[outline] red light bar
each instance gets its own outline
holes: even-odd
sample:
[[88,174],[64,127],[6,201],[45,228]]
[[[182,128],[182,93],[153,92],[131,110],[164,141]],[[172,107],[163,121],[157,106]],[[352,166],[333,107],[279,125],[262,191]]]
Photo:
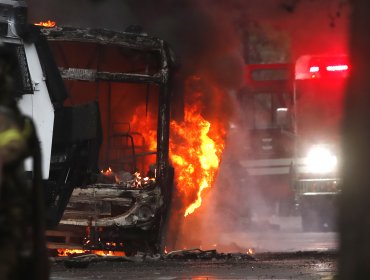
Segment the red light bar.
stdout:
[[334,65],[328,66],[327,65],[326,70],[330,72],[337,71],[345,71],[349,69],[348,65],[344,65],[344,64],[342,65]]
[[319,66],[311,66],[309,70],[310,73],[315,73],[319,72],[320,69]]
[[322,80],[323,79],[346,78],[351,70],[351,67],[347,55],[335,55],[304,55],[298,58],[295,64],[295,79],[297,80],[318,79]]

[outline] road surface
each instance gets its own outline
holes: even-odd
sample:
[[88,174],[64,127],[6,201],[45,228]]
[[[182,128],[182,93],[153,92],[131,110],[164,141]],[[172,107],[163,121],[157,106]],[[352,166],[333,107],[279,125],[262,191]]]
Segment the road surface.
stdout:
[[236,259],[226,259],[198,260],[190,259],[186,260],[150,259],[144,260],[140,258],[133,262],[100,258],[98,262],[91,263],[85,268],[67,268],[61,260],[52,264],[51,280],[81,279],[110,279],[176,280],[185,279],[207,280],[272,279],[278,280],[287,279],[332,279],[336,272],[337,246],[337,234],[332,232],[316,233],[301,232],[299,220],[295,218],[279,219],[279,228],[265,230],[231,231],[221,236],[221,243],[231,248],[230,243],[236,248],[254,248],[256,252],[253,259],[240,260]]

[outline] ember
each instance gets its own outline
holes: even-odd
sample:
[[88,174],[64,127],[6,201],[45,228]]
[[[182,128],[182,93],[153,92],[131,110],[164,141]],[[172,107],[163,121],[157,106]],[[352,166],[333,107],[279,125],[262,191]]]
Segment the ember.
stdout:
[[142,177],[142,176],[139,172],[135,172],[134,175],[124,171],[117,172],[113,171],[110,167],[106,170],[102,170],[100,171],[102,175],[106,178],[111,179],[113,183],[127,187],[134,188],[142,188],[147,186],[153,183],[155,183],[155,178],[146,177]]
[[112,169],[109,167],[108,169],[104,171],[105,170],[101,170],[101,173],[106,176],[111,176],[113,173]]
[[253,248],[249,248],[247,251],[248,256],[249,255],[251,255],[255,254],[255,250]]
[[134,173],[135,179],[134,183],[135,187],[139,188],[144,187],[152,182],[155,182],[155,179],[153,178],[146,177],[142,178],[140,173],[138,172],[136,172]]
[[45,22],[42,22],[34,23],[34,25],[39,26],[50,28],[54,27],[56,26],[56,22],[54,21],[49,20]]

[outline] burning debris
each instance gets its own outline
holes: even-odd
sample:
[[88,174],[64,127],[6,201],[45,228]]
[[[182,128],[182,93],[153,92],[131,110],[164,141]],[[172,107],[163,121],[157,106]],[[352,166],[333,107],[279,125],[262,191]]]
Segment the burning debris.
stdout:
[[98,262],[138,262],[169,261],[249,261],[254,261],[257,259],[251,255],[255,254],[253,249],[248,249],[247,253],[220,253],[215,250],[188,249],[184,250],[178,250],[163,254],[149,254],[140,252],[135,255],[130,257],[121,252],[101,251],[74,250],[68,251],[64,255],[60,254],[52,261],[59,262],[63,262],[67,268],[85,268],[90,264]]
[[121,251],[111,251],[97,250],[93,250],[73,249],[57,249],[57,256],[60,257],[73,257],[85,255],[89,255],[106,256],[125,256],[125,253]]
[[155,177],[151,178],[149,177],[142,177],[140,173],[141,172],[135,172],[134,174],[124,171],[115,172],[110,168],[109,167],[106,171],[102,170],[101,171],[101,175],[103,175],[98,178],[98,183],[103,183],[113,184],[120,187],[125,188],[143,188],[155,184]]
[[49,21],[41,22],[43,21],[36,23],[34,23],[34,25],[43,27],[50,28],[56,27],[56,23],[55,21],[47,20]]
[[[146,222],[154,217],[155,209],[159,209],[163,203],[160,190],[154,185],[154,181],[147,182],[143,180],[138,182],[136,177],[131,180],[122,184],[102,184],[98,183],[84,187],[78,187],[74,189],[68,205],[65,211],[64,216],[61,222],[62,225],[70,225],[91,226],[90,220],[93,220],[92,226],[113,226],[138,225],[142,223],[143,229],[147,226]],[[116,212],[121,214],[116,217]]]

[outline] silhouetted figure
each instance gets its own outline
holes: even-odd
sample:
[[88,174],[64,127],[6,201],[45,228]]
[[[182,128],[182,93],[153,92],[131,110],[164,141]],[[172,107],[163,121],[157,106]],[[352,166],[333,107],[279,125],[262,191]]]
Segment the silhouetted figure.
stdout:
[[[48,271],[44,232],[44,222],[43,203],[41,185],[41,159],[39,146],[32,121],[21,114],[17,107],[15,99],[14,78],[17,61],[15,54],[8,47],[0,46],[0,173],[0,280],[17,279],[48,279]],[[32,176],[32,182],[26,178],[26,174],[23,167],[25,158],[33,156],[34,169]]]

